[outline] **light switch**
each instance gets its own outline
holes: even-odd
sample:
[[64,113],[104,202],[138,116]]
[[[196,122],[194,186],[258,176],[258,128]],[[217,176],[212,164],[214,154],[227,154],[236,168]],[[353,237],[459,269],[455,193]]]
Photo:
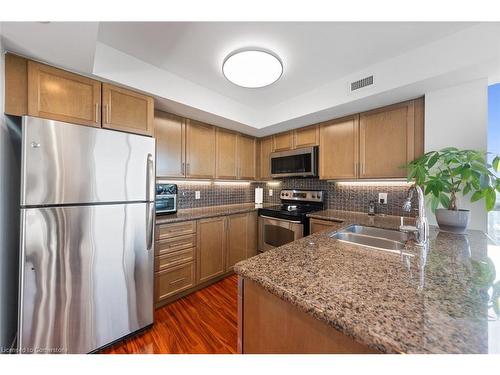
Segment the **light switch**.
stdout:
[[195,199],[197,199],[197,200],[201,198],[201,192],[199,191],[195,191]]
[[273,196],[273,190],[271,189],[269,189],[269,196]]

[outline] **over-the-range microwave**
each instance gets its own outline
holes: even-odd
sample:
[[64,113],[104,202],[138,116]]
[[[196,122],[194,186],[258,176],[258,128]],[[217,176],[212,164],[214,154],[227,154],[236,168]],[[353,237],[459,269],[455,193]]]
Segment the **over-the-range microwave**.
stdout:
[[271,175],[273,178],[294,177],[314,177],[318,175],[318,146],[309,147],[286,151],[271,153],[270,158]]

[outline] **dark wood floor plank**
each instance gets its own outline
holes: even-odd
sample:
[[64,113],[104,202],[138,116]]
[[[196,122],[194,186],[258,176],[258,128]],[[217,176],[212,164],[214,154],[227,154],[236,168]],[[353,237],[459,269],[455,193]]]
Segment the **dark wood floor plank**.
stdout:
[[155,323],[153,327],[142,334],[121,342],[102,351],[103,354],[223,354],[237,353],[237,275],[232,275],[210,286],[160,308],[155,311]]

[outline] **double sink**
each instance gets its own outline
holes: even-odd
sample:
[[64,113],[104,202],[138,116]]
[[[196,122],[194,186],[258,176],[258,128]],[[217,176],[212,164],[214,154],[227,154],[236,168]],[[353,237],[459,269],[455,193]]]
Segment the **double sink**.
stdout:
[[401,254],[405,249],[405,244],[409,239],[409,234],[408,233],[395,230],[385,229],[354,224],[342,229],[331,234],[330,237],[339,240],[339,241],[385,251]]

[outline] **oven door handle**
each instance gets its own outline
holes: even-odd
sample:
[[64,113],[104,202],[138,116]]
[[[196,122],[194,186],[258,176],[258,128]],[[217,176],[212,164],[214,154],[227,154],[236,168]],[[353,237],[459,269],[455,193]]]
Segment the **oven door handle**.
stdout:
[[283,221],[291,223],[299,224],[303,224],[302,223],[301,221],[296,221],[284,219],[272,217],[267,216],[263,215],[259,215],[259,217],[274,220],[279,221]]

